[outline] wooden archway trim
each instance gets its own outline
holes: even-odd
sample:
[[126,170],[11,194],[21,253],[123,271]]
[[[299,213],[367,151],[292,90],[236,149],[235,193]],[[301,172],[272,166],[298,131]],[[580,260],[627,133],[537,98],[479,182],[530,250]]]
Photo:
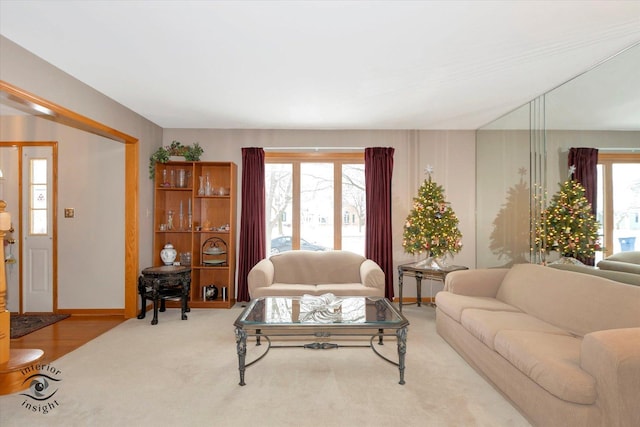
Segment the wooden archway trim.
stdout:
[[79,114],[10,84],[0,79],[0,93],[8,99],[27,108],[29,112],[39,117],[46,119],[107,138],[125,144],[125,234],[124,238],[125,270],[124,284],[125,303],[124,314],[125,318],[134,318],[137,313],[137,285],[139,250],[139,205],[139,148],[138,139],[94,120]]

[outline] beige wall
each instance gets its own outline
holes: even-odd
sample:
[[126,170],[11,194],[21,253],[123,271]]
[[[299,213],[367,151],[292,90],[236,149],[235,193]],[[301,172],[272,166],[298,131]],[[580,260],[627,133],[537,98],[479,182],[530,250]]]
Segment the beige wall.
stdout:
[[[168,146],[174,139],[186,144],[197,142],[204,148],[203,161],[233,161],[239,166],[238,187],[241,188],[242,165],[241,148],[253,146],[268,148],[285,147],[321,148],[334,147],[354,147],[361,148],[377,146],[395,147],[393,180],[392,184],[393,248],[394,266],[420,258],[404,253],[402,246],[403,226],[419,187],[425,178],[424,170],[428,164],[434,167],[433,179],[444,187],[447,200],[451,203],[460,221],[460,228],[463,234],[463,250],[450,262],[471,267],[475,265],[475,131],[343,130],[226,130],[204,129],[164,129],[163,144]],[[413,279],[407,279],[404,296],[415,296],[415,287]],[[441,288],[441,284],[434,283],[434,292]],[[242,207],[238,206],[238,225]],[[398,282],[394,269],[394,284]],[[428,296],[428,292],[423,291],[423,296]]]
[[[3,117],[0,126],[0,139],[41,140],[54,140],[59,142],[59,159],[58,216],[59,220],[58,251],[58,308],[65,309],[105,308],[120,309],[124,308],[124,222],[123,218],[124,194],[124,145],[97,136],[54,124],[42,119],[30,118],[22,124],[16,124],[15,119]],[[152,233],[151,226],[152,186],[147,176],[148,157],[161,142],[163,129],[58,69],[0,35],[0,79],[78,113],[139,139],[140,157],[139,191],[140,195],[140,247],[139,260],[140,266],[150,265],[152,258]],[[75,207],[77,217],[73,220],[64,220],[64,207]]]
[[636,150],[640,149],[640,131],[582,131],[560,130],[548,130],[546,134],[547,158],[547,190],[550,195],[558,191],[558,184],[565,181],[568,177],[568,154],[571,147],[586,147],[597,148],[605,153],[608,150],[622,150],[628,152],[632,149]]
[[[123,308],[124,294],[124,262],[124,244],[124,146],[107,139],[48,121],[30,116],[11,117],[3,116],[0,120],[0,141],[58,141],[58,309],[88,308]],[[17,282],[9,291],[12,311],[17,311]],[[75,208],[75,218],[64,218],[63,208]],[[16,185],[18,175],[5,177],[5,185]],[[16,206],[11,206],[14,222],[18,222]]]
[[[460,220],[464,249],[454,258],[453,263],[475,267],[475,133],[471,131],[394,131],[360,130],[354,131],[162,129],[6,39],[0,36],[0,79],[139,139],[140,143],[140,255],[140,268],[150,265],[152,258],[152,184],[147,175],[148,158],[155,149],[176,139],[186,143],[199,142],[206,149],[202,160],[234,161],[239,167],[239,185],[241,176],[241,148],[248,146],[277,147],[344,147],[390,146],[395,148],[393,188],[393,207],[394,264],[412,261],[417,258],[404,253],[402,247],[402,227],[423,178],[426,165],[434,166],[434,179],[445,188],[446,195]],[[46,122],[24,137],[60,141],[60,168],[64,168],[59,185],[59,253],[64,254],[59,261],[59,307],[68,309],[91,308],[123,308],[122,242],[125,237],[122,229],[123,183],[123,149],[119,144]],[[74,223],[63,221],[63,207],[74,207],[78,215]],[[14,138],[16,130],[3,120],[0,139]],[[416,295],[412,280],[406,280],[405,296]]]

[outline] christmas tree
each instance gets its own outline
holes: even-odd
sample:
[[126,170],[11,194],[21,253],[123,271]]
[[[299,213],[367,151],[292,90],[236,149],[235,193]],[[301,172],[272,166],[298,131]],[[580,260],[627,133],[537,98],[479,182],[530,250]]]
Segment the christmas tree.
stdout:
[[[559,252],[562,256],[575,258],[582,257],[592,257],[596,251],[601,250],[598,235],[599,225],[591,211],[591,205],[585,197],[585,188],[579,183],[571,178],[560,185],[560,190],[553,196],[549,205],[542,213],[541,223],[536,229],[536,245],[546,252],[554,250]],[[570,172],[570,178],[575,169],[572,165]]]
[[428,257],[440,258],[444,255],[456,253],[460,251],[462,247],[461,241],[462,235],[457,226],[459,222],[449,203],[445,201],[443,188],[431,180],[432,167],[428,166],[427,171],[428,176],[418,191],[418,197],[414,198],[413,208],[408,216],[404,227],[403,240],[403,245],[405,252],[412,254],[426,253]]

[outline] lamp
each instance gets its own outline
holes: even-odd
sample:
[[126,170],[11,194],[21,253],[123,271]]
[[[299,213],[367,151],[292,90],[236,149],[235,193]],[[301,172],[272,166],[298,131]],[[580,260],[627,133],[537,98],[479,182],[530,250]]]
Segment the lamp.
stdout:
[[[6,202],[2,201],[0,201],[0,229],[1,237],[2,235],[3,237],[5,232],[10,230],[11,228],[11,216],[9,212],[4,211],[4,210],[6,206]],[[1,176],[1,171],[0,173],[0,178]]]

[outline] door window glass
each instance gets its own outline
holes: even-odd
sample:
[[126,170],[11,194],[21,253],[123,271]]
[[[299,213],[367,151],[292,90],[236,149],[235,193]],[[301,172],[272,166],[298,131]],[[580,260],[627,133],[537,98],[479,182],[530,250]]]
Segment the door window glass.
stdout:
[[30,222],[29,227],[29,231],[31,235],[44,235],[48,234],[48,212],[47,208],[48,200],[47,169],[47,160],[35,158],[30,160],[30,186],[29,215]]

